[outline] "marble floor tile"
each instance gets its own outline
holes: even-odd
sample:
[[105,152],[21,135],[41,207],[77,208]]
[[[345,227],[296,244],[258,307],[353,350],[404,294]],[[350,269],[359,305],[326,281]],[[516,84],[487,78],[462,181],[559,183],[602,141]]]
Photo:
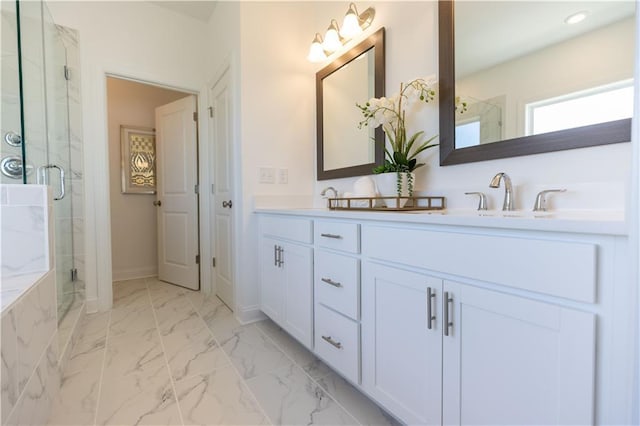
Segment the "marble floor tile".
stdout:
[[273,344],[271,340],[253,326],[248,326],[236,331],[234,335],[223,344],[223,348],[241,375],[245,379],[249,379],[274,370],[280,367],[293,365],[289,358]]
[[186,323],[184,329],[177,330],[162,336],[165,354],[167,358],[171,374],[174,380],[178,380],[198,374],[210,372],[219,368],[229,365],[229,360],[217,343],[200,317],[196,316]]
[[313,378],[318,378],[329,374],[332,370],[309,350],[269,319],[255,323],[256,326],[274,342],[279,348],[308,374]]
[[210,373],[196,376],[176,382],[176,391],[185,425],[258,425],[269,424],[250,391],[232,367],[227,367]]
[[104,380],[102,387],[98,406],[97,425],[178,425],[182,424],[178,407],[168,374],[164,373],[142,380],[135,375],[121,377],[116,380]]
[[374,403],[367,397],[355,388],[348,382],[335,372],[332,372],[324,377],[316,380],[320,386],[344,407],[348,410],[351,415],[363,425],[392,425],[396,426],[401,424]]
[[107,328],[111,315],[111,311],[94,314],[87,314],[80,330],[78,340],[74,349],[74,351],[77,349],[82,350],[87,347],[92,347],[96,348],[100,347],[104,347],[106,337],[108,328]]
[[1,340],[0,350],[1,366],[0,374],[1,392],[0,408],[1,414],[1,424],[5,423],[18,398],[18,386],[17,367],[18,363],[17,352],[17,331],[15,313],[12,309],[2,315],[0,336]]
[[273,424],[286,425],[354,425],[359,423],[352,417],[342,408],[317,384],[297,366],[291,364],[268,373],[247,380],[248,385]]
[[[50,398],[53,406],[49,423],[53,425],[244,425],[281,424],[285,425],[320,424],[343,425],[360,424],[385,425],[398,423],[328,367],[307,349],[270,320],[247,325],[239,324],[231,310],[217,298],[190,291],[152,279],[121,282],[114,285],[114,294],[119,303],[109,312],[86,316],[82,321],[78,341],[69,357],[58,398]],[[11,416],[14,423],[32,422],[40,410],[31,415]]]
[[147,306],[132,306],[113,308],[109,329],[109,337],[111,338],[133,332],[142,331],[156,328],[156,319],[151,305],[147,303]]
[[119,282],[113,286],[113,308],[122,307],[131,307],[140,305],[144,306],[150,304],[149,295],[147,288],[147,283],[143,280],[133,280],[129,281],[123,281]]
[[142,378],[151,377],[157,374],[163,373],[167,373],[166,361],[163,353],[162,346],[157,330],[153,329],[144,331],[128,333],[126,335],[109,339],[104,362],[104,369],[105,381],[115,380],[116,381],[123,377],[136,375]]
[[178,296],[182,296],[186,290],[181,287],[157,280],[158,279],[147,279],[147,284],[150,294],[152,303],[156,306],[164,303]]
[[245,328],[234,316],[232,311],[217,298],[214,298],[203,304],[200,313],[205,322],[221,345],[225,345],[226,341],[233,337],[236,331]]

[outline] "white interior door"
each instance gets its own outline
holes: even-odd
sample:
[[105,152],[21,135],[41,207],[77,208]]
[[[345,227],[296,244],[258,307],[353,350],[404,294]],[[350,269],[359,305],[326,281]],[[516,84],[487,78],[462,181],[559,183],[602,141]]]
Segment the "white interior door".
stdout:
[[196,186],[197,182],[197,136],[195,116],[196,108],[196,97],[192,95],[163,106],[156,108],[157,194],[158,240],[158,257],[159,279],[165,281],[195,290],[199,290],[199,266],[196,259],[199,253],[198,244],[198,218]]
[[210,90],[213,144],[212,168],[214,172],[211,211],[212,216],[211,220],[213,230],[212,247],[215,259],[215,265],[212,275],[218,297],[233,310],[234,305],[233,254],[233,196],[233,166],[231,120],[231,102],[228,70],[223,75]]

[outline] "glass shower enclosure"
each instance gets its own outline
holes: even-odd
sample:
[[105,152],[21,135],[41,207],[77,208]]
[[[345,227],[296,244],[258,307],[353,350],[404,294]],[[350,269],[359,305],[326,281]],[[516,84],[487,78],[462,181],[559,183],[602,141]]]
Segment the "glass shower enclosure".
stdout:
[[57,284],[58,322],[62,324],[69,312],[80,309],[84,301],[83,257],[77,248],[82,247],[83,231],[82,206],[83,202],[81,126],[78,55],[78,39],[73,30],[56,25],[44,1],[2,1],[2,93],[1,130],[2,134],[0,170],[1,182],[7,184],[44,184],[52,187],[55,235],[54,252]]

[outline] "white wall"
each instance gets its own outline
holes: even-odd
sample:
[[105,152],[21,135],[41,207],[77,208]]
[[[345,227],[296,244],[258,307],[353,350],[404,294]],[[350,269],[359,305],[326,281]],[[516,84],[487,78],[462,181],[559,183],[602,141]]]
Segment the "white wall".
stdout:
[[[538,190],[554,187],[566,187],[569,192],[553,198],[554,208],[624,210],[627,201],[631,146],[627,143],[613,145],[451,166],[439,167],[439,149],[428,150],[420,157],[428,165],[417,170],[416,190],[434,195],[443,195],[447,197],[448,206],[454,208],[475,208],[476,201],[463,195],[464,191],[484,191],[488,195],[491,208],[499,208],[502,202],[503,189],[488,189],[489,182],[495,173],[504,171],[512,177],[516,192],[515,199],[517,208],[530,209]],[[387,94],[397,93],[400,82],[422,76],[438,74],[437,2],[375,2],[376,15],[372,29],[386,26],[386,84]],[[332,3],[324,4],[317,4],[315,26],[306,30],[300,37],[312,38],[315,31],[323,31],[332,17],[340,18],[344,13],[344,5]],[[408,124],[415,130],[424,130],[428,136],[439,132],[437,103],[423,108],[419,119]],[[325,203],[318,195],[322,188],[331,185],[342,191],[352,191],[353,178],[316,182],[314,186],[315,204],[322,207]],[[316,70],[325,65],[319,64]]]
[[107,83],[108,111],[108,126],[110,193],[112,273],[114,281],[157,275],[157,208],[153,204],[156,198],[156,194],[123,194],[121,183],[121,125],[155,128],[155,108],[185,97],[187,94],[152,86],[115,78],[108,78]]
[[108,152],[106,100],[106,74],[110,73],[196,92],[203,86],[205,79],[204,43],[207,24],[198,20],[182,16],[164,8],[147,2],[93,2],[50,2],[49,7],[56,23],[78,30],[81,60],[84,146],[84,159],[87,189],[86,193],[87,307],[89,312],[98,308],[98,288],[102,309],[109,308],[111,299],[111,273]]

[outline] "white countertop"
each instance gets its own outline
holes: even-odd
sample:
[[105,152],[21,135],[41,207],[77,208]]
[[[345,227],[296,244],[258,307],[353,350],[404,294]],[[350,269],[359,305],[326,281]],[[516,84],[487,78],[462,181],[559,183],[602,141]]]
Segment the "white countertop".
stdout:
[[446,225],[489,228],[561,232],[627,236],[628,228],[623,212],[593,211],[571,211],[534,213],[530,211],[519,211],[509,212],[495,211],[479,212],[475,210],[410,211],[402,212],[363,211],[331,210],[324,208],[256,208],[255,213],[264,213],[314,217],[352,219],[356,220],[396,222],[416,224]]

